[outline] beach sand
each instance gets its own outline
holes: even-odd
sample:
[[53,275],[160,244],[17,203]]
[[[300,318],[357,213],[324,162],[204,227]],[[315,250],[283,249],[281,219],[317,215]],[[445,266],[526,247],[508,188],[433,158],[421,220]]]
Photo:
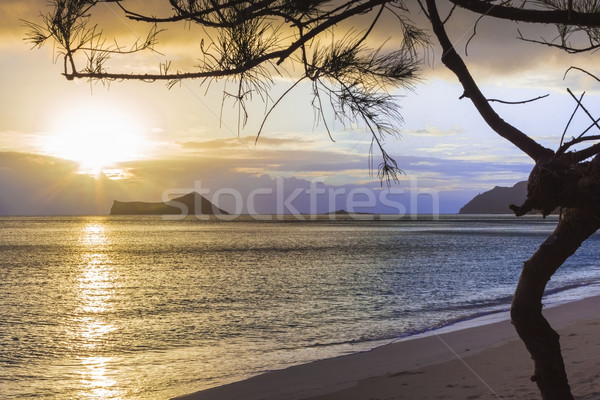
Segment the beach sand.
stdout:
[[[318,361],[264,374],[239,382],[206,390],[178,398],[189,400],[337,400],[454,399],[458,400],[495,399],[541,399],[536,385],[529,380],[533,370],[533,362],[508,320],[396,342],[365,352]],[[600,296],[547,308],[543,313],[561,336],[561,345],[573,394],[577,400],[600,399]]]

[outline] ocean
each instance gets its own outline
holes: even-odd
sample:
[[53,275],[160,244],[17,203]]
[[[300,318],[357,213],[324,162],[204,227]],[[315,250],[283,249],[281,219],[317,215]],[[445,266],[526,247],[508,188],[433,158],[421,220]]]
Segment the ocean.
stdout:
[[[430,218],[377,220],[344,218],[308,220],[266,221],[243,219],[234,221],[164,220],[160,217],[104,217],[0,217],[0,399],[165,399],[249,377],[256,374],[322,358],[362,351],[396,340],[477,317],[508,310],[522,264],[555,227],[557,217],[441,216],[438,221]],[[600,293],[600,266],[597,255],[600,237],[594,234],[557,273],[548,285],[547,305]]]

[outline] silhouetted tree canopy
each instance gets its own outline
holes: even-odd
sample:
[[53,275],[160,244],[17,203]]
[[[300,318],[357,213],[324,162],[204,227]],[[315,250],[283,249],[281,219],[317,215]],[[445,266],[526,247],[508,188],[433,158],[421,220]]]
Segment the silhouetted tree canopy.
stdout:
[[[379,171],[382,177],[394,178],[399,170],[395,160],[386,153],[383,141],[384,135],[395,134],[402,119],[393,89],[400,87],[409,88],[416,82],[424,57],[437,42],[442,47],[441,61],[459,79],[464,91],[461,98],[470,100],[489,127],[535,161],[529,180],[527,201],[523,204],[510,206],[518,216],[536,209],[546,215],[556,208],[562,208],[563,212],[555,231],[524,266],[512,307],[512,320],[536,363],[534,379],[544,399],[572,399],[556,334],[541,314],[541,302],[546,282],[580,244],[600,227],[600,136],[589,134],[600,126],[581,100],[570,91],[574,104],[572,114],[583,111],[590,117],[590,127],[568,141],[565,136],[566,129],[552,133],[562,140],[557,150],[545,147],[528,134],[507,122],[492,107],[493,100],[486,98],[448,34],[456,8],[467,10],[480,17],[473,30],[485,29],[483,18],[509,21],[555,28],[550,37],[531,37],[520,33],[515,40],[530,42],[568,53],[589,53],[590,58],[600,46],[600,2],[593,0],[425,0],[403,1],[367,0],[332,1],[322,0],[165,0],[166,7],[160,15],[144,8],[144,2],[109,0],[53,0],[51,9],[37,23],[29,22],[30,32],[27,39],[38,47],[51,40],[57,47],[63,62],[63,73],[66,78],[105,81],[139,80],[151,82],[165,81],[171,86],[183,80],[194,79],[206,85],[221,78],[235,83],[236,91],[223,93],[239,105],[243,121],[247,118],[246,105],[252,98],[267,102],[265,119],[282,98],[270,98],[274,76],[292,77],[293,82],[283,96],[290,93],[299,82],[310,82],[313,94],[312,106],[322,114],[326,103],[340,121],[363,124],[371,131],[373,142],[383,156]],[[170,62],[164,62],[147,71],[115,70],[112,57],[133,57],[142,52],[162,52],[159,41],[165,25],[182,23],[200,27],[204,35],[190,39],[198,41],[198,64],[190,70],[173,69]],[[94,11],[105,2],[129,19],[148,24],[147,36],[126,47],[116,39],[105,35],[102,28],[93,21]],[[396,23],[387,34],[394,40],[374,47],[372,38],[383,18],[392,16]],[[593,72],[575,66],[564,72],[586,74],[598,80]],[[412,23],[413,17],[425,15],[427,23],[423,25]],[[444,14],[439,13],[438,3],[443,4]]]

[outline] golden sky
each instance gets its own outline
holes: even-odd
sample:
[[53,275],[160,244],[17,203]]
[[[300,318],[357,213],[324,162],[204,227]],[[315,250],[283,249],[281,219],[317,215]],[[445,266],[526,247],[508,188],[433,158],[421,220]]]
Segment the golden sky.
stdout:
[[[113,199],[159,200],[165,189],[192,188],[198,181],[215,191],[226,186],[249,190],[284,177],[291,185],[317,181],[336,187],[380,187],[380,181],[370,173],[368,159],[370,134],[364,129],[340,125],[331,118],[329,122],[335,142],[330,140],[323,123],[318,123],[310,103],[309,87],[300,85],[271,115],[257,144],[254,140],[266,108],[259,102],[251,104],[249,124],[239,132],[237,109],[229,102],[222,108],[222,86],[219,82],[208,88],[192,80],[168,89],[163,83],[117,82],[106,85],[64,80],[51,43],[38,50],[23,40],[26,30],[22,20],[39,21],[39,15],[46,10],[47,0],[22,1],[4,0],[0,3],[0,188],[0,214],[107,213]],[[475,194],[498,185],[508,186],[526,178],[532,162],[488,129],[467,100],[457,100],[462,93],[455,80],[439,62],[439,51],[433,45],[423,65],[423,80],[411,91],[399,91],[404,121],[399,138],[387,138],[386,147],[407,174],[401,177],[400,188],[417,179],[419,188],[438,191],[445,200],[441,211],[454,212]],[[516,101],[550,93],[549,98],[524,106],[495,106],[504,118],[549,147],[555,148],[574,104],[566,92],[567,86],[577,93],[587,90],[586,99],[591,109],[599,108],[597,84],[579,74],[562,75],[570,65],[588,66],[593,73],[593,56],[568,57],[551,49],[515,41],[518,29],[532,37],[551,36],[553,28],[533,28],[484,19],[477,25],[477,36],[470,42],[466,59],[489,97]],[[161,53],[117,59],[114,68],[157,71],[159,63],[169,60],[183,69],[194,65],[198,56],[199,32],[182,24],[171,27],[159,40],[158,48]],[[126,20],[114,4],[100,4],[95,19],[108,32],[117,34],[120,44],[127,44],[144,35],[146,26]],[[463,54],[477,17],[460,11],[455,15],[450,33]],[[394,43],[394,18],[385,18],[374,37]],[[130,1],[131,8],[143,3],[144,10],[168,11],[163,0]],[[275,98],[290,86],[289,78],[276,78],[271,97]],[[418,23],[424,18],[417,12],[411,18]],[[354,20],[354,29],[362,22]]]

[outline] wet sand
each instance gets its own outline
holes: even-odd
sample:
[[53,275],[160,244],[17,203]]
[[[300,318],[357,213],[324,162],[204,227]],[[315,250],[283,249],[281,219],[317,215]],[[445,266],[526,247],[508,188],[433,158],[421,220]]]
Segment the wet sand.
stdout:
[[[396,342],[365,352],[318,361],[264,374],[239,382],[206,390],[177,398],[189,400],[348,400],[445,399],[468,400],[485,399],[540,399],[537,386],[529,380],[533,372],[533,362],[509,321],[503,321]],[[561,336],[561,344],[572,390],[577,400],[600,399],[600,296],[547,308],[543,313]]]

